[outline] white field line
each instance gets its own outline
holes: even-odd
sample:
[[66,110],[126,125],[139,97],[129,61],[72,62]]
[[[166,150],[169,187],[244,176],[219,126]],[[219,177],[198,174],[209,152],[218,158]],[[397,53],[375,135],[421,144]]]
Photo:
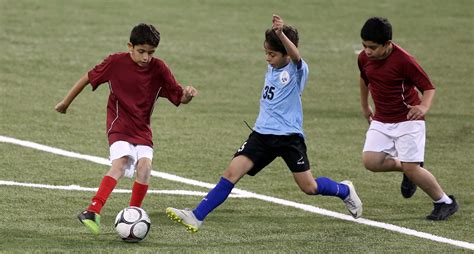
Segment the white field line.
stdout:
[[[472,243],[451,239],[394,225],[362,218],[356,219],[352,218],[351,216],[313,206],[273,197],[259,194],[235,188],[234,188],[232,192],[234,194],[252,197],[257,199],[282,205],[297,208],[306,211],[322,215],[366,225],[417,237],[448,244],[472,250],[474,250],[474,244]],[[86,160],[104,165],[110,165],[110,163],[107,159],[94,156],[80,154],[27,141],[20,140],[0,135],[0,142],[9,143],[48,152],[68,157]],[[163,172],[152,171],[153,176],[169,180],[207,188],[212,188],[216,185],[181,177]]]
[[[15,186],[26,187],[47,189],[54,190],[62,190],[79,191],[96,192],[99,188],[82,187],[78,185],[48,185],[44,184],[24,183],[12,181],[0,180],[0,186]],[[208,192],[191,191],[185,190],[148,190],[146,194],[157,194],[176,195],[199,196],[204,197]],[[114,189],[113,192],[116,193],[131,193],[131,190],[127,189]],[[250,198],[250,196],[240,195],[231,194],[230,197],[241,198]]]

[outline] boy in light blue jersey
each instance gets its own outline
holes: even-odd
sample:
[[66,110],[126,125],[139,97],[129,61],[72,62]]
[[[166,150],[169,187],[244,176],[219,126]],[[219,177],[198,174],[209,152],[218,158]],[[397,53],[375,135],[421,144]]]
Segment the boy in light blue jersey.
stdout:
[[293,174],[294,180],[302,191],[309,195],[317,195],[336,196],[342,199],[346,207],[354,218],[359,218],[362,213],[362,203],[359,198],[352,183],[348,180],[338,183],[326,177],[314,178],[311,172],[304,139],[304,133],[302,127],[303,119],[301,95],[306,83],[309,71],[297,48],[299,39],[297,30],[290,26],[284,25],[283,20],[277,15],[272,16],[272,28],[266,31],[264,46],[268,67],[260,101],[260,111],[253,130],[249,137],[237,151],[228,168],[224,171],[220,180],[194,210],[184,210],[168,207],[165,212],[171,219],[184,225],[189,232],[197,232],[202,225],[204,218],[213,210],[225,201],[237,182],[246,174],[253,176],[273,161],[276,157],[282,157]]
[[262,91],[262,95],[260,99],[260,108],[259,115],[255,124],[254,130],[261,134],[287,135],[297,134],[304,137],[302,126],[303,120],[303,116],[301,98],[301,94],[305,86],[309,71],[308,66],[301,57],[298,62],[289,61],[286,65],[280,68],[276,68],[269,64],[265,79],[265,85]]

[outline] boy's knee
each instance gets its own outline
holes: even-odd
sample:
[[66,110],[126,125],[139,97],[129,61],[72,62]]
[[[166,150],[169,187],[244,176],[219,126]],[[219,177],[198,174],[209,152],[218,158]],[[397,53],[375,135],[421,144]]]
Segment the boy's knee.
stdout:
[[109,171],[108,171],[106,175],[110,176],[117,180],[120,180],[124,175],[124,170],[123,168],[115,167],[111,167]]
[[364,167],[368,170],[373,172],[377,172],[386,171],[383,169],[386,169],[387,165],[387,156],[385,153],[379,152],[363,152],[362,160],[363,162]]
[[402,163],[402,169],[404,173],[408,175],[411,174],[416,174],[417,171],[418,173],[421,168],[418,163]]
[[377,172],[378,167],[377,163],[372,162],[374,161],[368,160],[364,158],[363,163],[364,167],[368,170],[372,172]]
[[233,170],[229,169],[226,170],[220,175],[224,178],[232,182],[233,182],[237,179],[238,179],[237,173],[236,175]]

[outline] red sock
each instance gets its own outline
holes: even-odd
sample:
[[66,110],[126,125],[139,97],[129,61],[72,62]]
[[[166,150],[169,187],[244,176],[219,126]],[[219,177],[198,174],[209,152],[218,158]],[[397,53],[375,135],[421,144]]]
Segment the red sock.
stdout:
[[142,184],[139,183],[135,181],[133,186],[132,189],[132,193],[130,202],[130,206],[134,206],[141,207],[142,202],[145,197],[146,194],[148,189],[148,185]]
[[99,214],[101,210],[109,196],[115,187],[117,183],[117,180],[116,180],[112,177],[106,175],[102,180],[98,190],[96,194],[92,199],[92,202],[86,210],[94,212]]

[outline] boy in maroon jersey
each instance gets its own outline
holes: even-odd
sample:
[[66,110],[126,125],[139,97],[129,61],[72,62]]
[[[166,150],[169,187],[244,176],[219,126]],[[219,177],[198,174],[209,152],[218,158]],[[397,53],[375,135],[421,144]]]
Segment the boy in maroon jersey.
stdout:
[[[412,197],[418,185],[434,201],[434,209],[426,218],[430,220],[445,220],[458,210],[458,204],[453,196],[447,196],[433,175],[423,167],[425,143],[425,123],[424,118],[430,107],[435,93],[435,88],[426,74],[413,57],[392,41],[392,27],[387,19],[379,17],[372,17],[367,20],[361,31],[362,42],[364,49],[359,55],[358,64],[360,71],[360,87],[361,105],[363,114],[370,124],[366,137],[363,153],[363,164],[369,170],[375,172],[399,171],[404,173],[401,187],[402,195],[406,198]],[[372,111],[368,101],[369,91],[375,106],[375,111]],[[420,99],[419,91],[422,95]]]
[[123,176],[132,177],[136,170],[136,179],[133,185],[130,206],[140,207],[147,192],[152,164],[153,152],[152,131],[150,125],[150,118],[158,97],[164,97],[177,106],[189,103],[197,94],[197,90],[191,86],[182,87],[175,79],[167,65],[160,59],[152,57],[160,41],[160,34],[153,25],[145,24],[139,24],[132,29],[128,46],[129,52],[123,52],[110,55],[78,80],[63,100],[54,107],[57,112],[64,113],[78,94],[90,83],[94,92],[100,84],[107,83],[110,91],[107,107],[107,132],[110,149],[111,168],[103,178],[98,190],[91,203],[86,210],[78,215],[79,220],[95,235],[100,234],[100,212],[110,194]]

